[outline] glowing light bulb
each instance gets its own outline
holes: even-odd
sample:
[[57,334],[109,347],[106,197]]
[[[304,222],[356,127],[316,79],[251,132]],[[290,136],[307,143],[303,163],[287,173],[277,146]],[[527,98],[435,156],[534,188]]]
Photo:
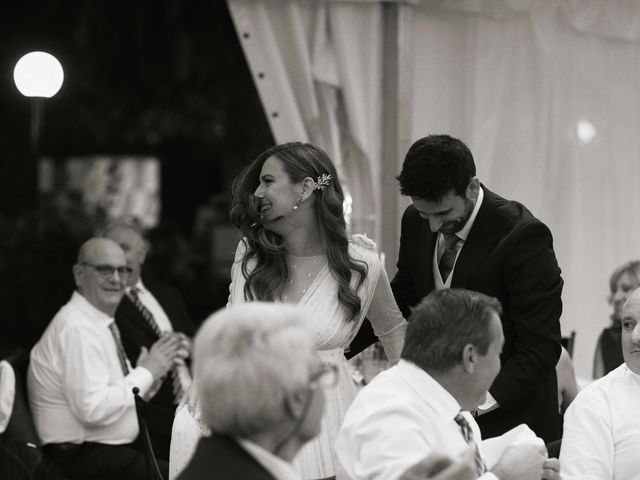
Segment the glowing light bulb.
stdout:
[[586,144],[590,143],[593,140],[597,133],[597,131],[593,124],[587,120],[580,119],[577,124],[576,130],[579,140]]
[[42,97],[49,98],[55,95],[60,89],[64,79],[64,75],[62,67],[59,61],[52,55],[48,53],[40,51],[34,51],[23,56],[16,64],[14,71],[14,81],[21,94],[28,97]]

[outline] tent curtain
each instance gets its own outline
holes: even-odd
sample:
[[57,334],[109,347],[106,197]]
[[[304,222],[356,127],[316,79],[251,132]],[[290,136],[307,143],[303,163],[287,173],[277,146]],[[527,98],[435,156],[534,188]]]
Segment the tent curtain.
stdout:
[[382,6],[377,2],[340,2],[249,0],[228,0],[228,5],[275,138],[278,143],[293,141],[310,142],[324,149],[335,163],[343,185],[353,200],[348,222],[354,233],[366,233],[377,241],[380,237],[381,222],[380,205],[380,149],[381,116]]
[[617,266],[631,259],[640,259],[640,196],[637,187],[640,176],[640,89],[640,3],[631,1],[489,0],[485,1],[423,1],[416,7],[414,27],[416,31],[413,126],[413,137],[446,132],[463,139],[473,151],[481,181],[501,195],[521,201],[552,229],[556,254],[564,277],[562,328],[564,334],[577,330],[574,358],[579,376],[589,377],[597,336],[610,322],[611,307],[607,303],[609,276]]
[[[636,191],[640,172],[640,96],[640,4],[634,0],[423,0],[399,3],[411,10],[411,42],[398,43],[411,67],[399,70],[411,72],[411,107],[399,113],[408,115],[412,140],[431,133],[448,133],[464,140],[475,155],[480,180],[501,195],[521,201],[552,229],[555,248],[565,281],[562,332],[577,331],[574,358],[579,376],[589,377],[598,332],[609,324],[608,279],[614,268],[630,259],[640,259],[640,198]],[[382,130],[381,105],[383,13],[382,1],[227,0],[277,142],[303,140],[319,144],[332,156],[353,196],[353,230],[370,234],[378,243],[385,220],[380,217],[380,174],[396,174],[398,158],[380,159]],[[398,222],[403,199],[392,222]],[[387,252],[394,262],[397,252]]]

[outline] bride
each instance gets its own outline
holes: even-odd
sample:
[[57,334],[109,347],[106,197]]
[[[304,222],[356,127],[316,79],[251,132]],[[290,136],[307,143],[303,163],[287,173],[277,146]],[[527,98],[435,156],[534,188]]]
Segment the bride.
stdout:
[[[305,306],[308,313],[306,321],[314,336],[317,353],[323,362],[336,365],[339,370],[338,385],[327,393],[327,402],[320,435],[304,447],[293,461],[304,479],[340,478],[340,469],[332,448],[342,419],[357,391],[344,356],[344,349],[353,339],[366,316],[370,320],[391,362],[400,357],[406,325],[393,298],[386,273],[372,241],[360,234],[347,238],[343,209],[344,196],[335,167],[324,151],[312,145],[295,142],[272,147],[256,158],[234,181],[230,220],[244,235],[237,248],[231,275],[229,304],[257,300],[291,303]],[[198,411],[192,394],[189,402],[179,406],[174,423],[171,448],[170,468],[172,477],[183,468],[190,458],[198,438],[207,432],[207,427],[198,422]]]

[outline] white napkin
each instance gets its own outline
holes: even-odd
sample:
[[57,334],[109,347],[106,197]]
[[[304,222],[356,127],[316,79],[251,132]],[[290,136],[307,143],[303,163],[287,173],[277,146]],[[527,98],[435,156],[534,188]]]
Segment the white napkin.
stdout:
[[521,424],[506,432],[500,436],[487,439],[482,441],[481,445],[479,446],[487,467],[489,469],[497,462],[507,448],[514,445],[532,444],[535,445],[545,446],[544,441],[539,437],[525,424]]

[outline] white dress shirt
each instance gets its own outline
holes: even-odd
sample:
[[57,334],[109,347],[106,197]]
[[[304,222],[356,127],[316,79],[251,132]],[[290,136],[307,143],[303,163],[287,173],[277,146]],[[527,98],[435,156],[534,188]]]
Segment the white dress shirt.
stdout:
[[[337,455],[342,466],[351,478],[357,480],[381,479],[390,480],[399,478],[404,472],[434,451],[455,459],[469,448],[458,425],[454,419],[460,411],[460,406],[453,396],[425,371],[408,361],[401,360],[397,365],[379,374],[361,390],[345,415],[335,446]],[[462,413],[468,421],[482,454],[481,435],[478,425],[468,412]],[[479,477],[485,480],[498,478],[489,472]]]
[[153,379],[151,373],[143,367],[132,368],[126,378],[123,373],[115,341],[108,327],[114,319],[94,307],[79,292],[74,292],[69,302],[59,310],[31,352],[27,381],[31,409],[37,431],[43,444],[69,442],[73,443],[94,442],[109,444],[124,444],[132,442],[139,434],[132,387],[137,386],[143,396],[151,386]]
[[5,359],[0,362],[0,434],[4,432],[11,418],[15,396],[15,375],[12,367]]
[[583,388],[569,407],[564,417],[564,430],[560,456],[562,479],[635,480],[640,479],[640,376],[630,371],[625,363],[602,378]]
[[245,439],[237,439],[238,443],[259,463],[276,479],[281,480],[302,480],[301,476],[294,468],[292,464],[279,457],[257,444]]

